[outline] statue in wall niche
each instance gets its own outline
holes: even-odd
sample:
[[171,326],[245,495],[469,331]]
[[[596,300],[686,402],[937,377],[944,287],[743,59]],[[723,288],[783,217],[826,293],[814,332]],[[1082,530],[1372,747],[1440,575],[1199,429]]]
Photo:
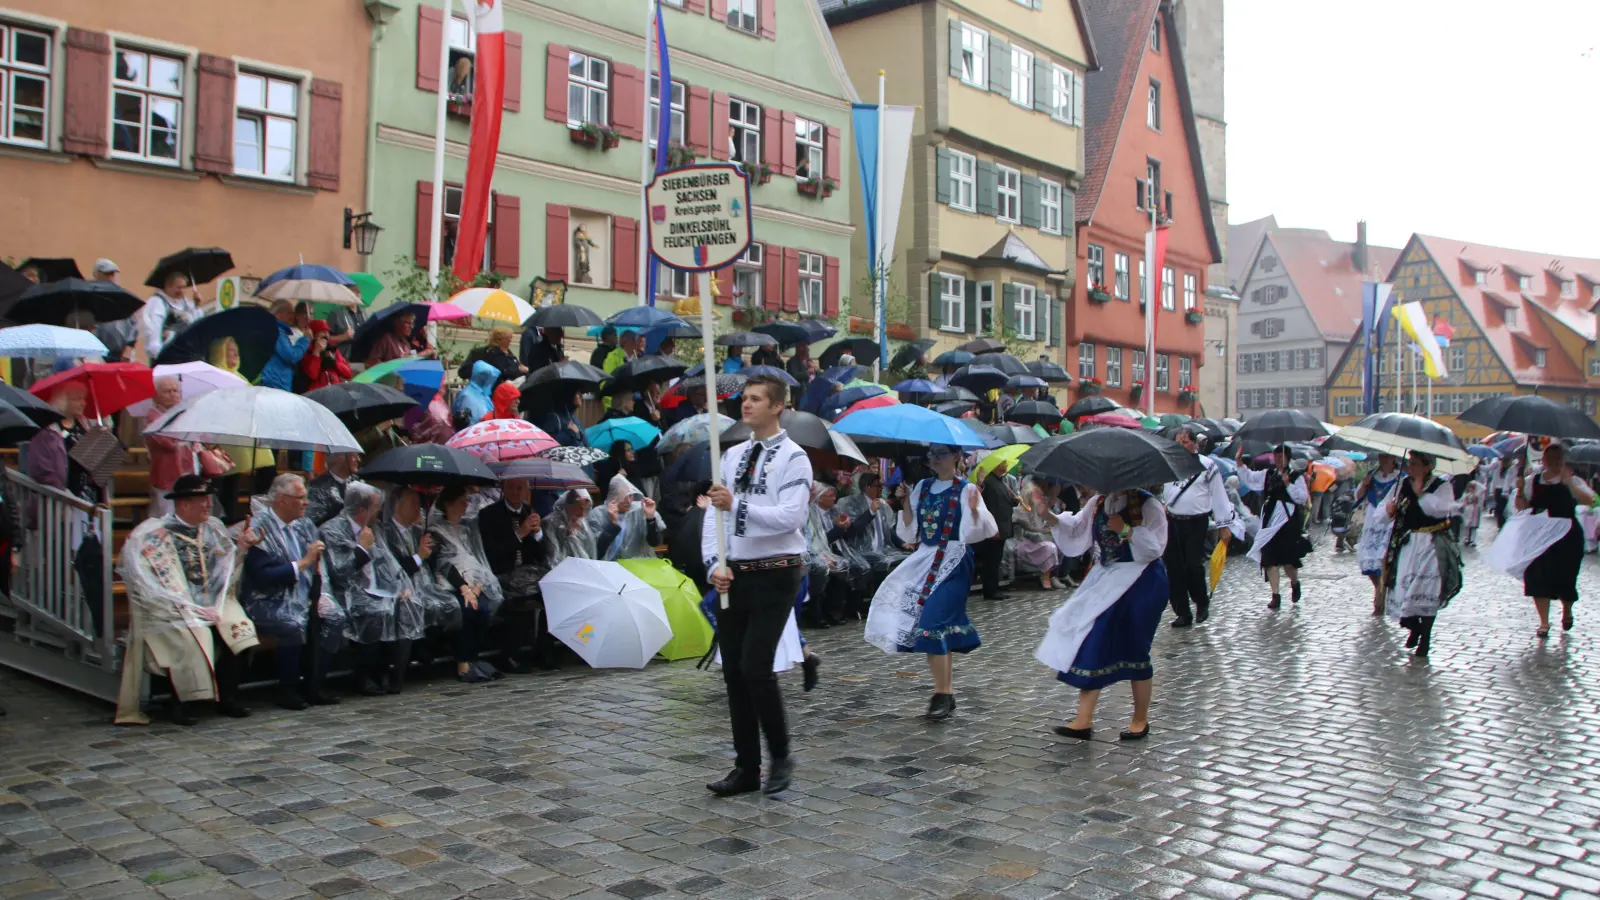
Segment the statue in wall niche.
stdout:
[[574,275],[573,282],[592,285],[591,268],[591,249],[600,246],[588,236],[584,225],[580,223],[575,227],[572,236]]

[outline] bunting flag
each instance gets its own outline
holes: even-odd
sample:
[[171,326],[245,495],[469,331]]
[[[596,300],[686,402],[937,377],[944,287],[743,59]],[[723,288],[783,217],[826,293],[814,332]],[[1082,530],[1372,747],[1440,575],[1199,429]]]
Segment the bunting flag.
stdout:
[[[881,110],[877,104],[854,103],[852,113],[852,122],[856,146],[871,267],[875,276],[885,277],[892,263],[898,223],[909,160],[915,107],[884,105]],[[880,360],[889,360],[884,304],[875,303],[874,311],[880,343]],[[881,234],[878,226],[880,203],[883,214]],[[879,157],[880,135],[883,152],[881,171]]]
[[[657,108],[662,111],[671,109],[671,87],[672,83],[670,59],[659,0],[654,5],[654,33],[656,45],[658,85]],[[654,169],[657,174],[669,168],[669,146],[671,138],[671,115],[658,115]],[[659,287],[660,264],[653,253],[647,253],[647,304],[654,307]],[[648,81],[648,54],[647,50],[646,65]]]
[[481,269],[487,232],[488,209],[501,127],[505,82],[505,48],[503,0],[475,0],[476,51],[474,65],[474,89],[466,177],[462,196],[459,227],[453,261],[455,278],[470,283]]
[[1362,362],[1363,415],[1379,413],[1380,380],[1378,376],[1380,356],[1383,352],[1390,306],[1393,301],[1392,295],[1393,285],[1385,283],[1363,282],[1362,320],[1364,341],[1364,354]]
[[1402,328],[1415,344],[1423,358],[1426,372],[1429,378],[1438,379],[1448,376],[1448,372],[1439,343],[1430,326],[1428,317],[1420,302],[1411,302],[1398,305],[1393,311],[1394,316]]
[[1438,342],[1441,347],[1449,347],[1454,334],[1454,329],[1442,315],[1436,315],[1433,320],[1432,330]]

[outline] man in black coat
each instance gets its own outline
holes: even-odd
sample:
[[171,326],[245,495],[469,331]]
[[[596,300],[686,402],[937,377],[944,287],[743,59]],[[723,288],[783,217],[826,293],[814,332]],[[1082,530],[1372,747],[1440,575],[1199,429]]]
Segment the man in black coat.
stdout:
[[980,488],[981,495],[986,507],[995,520],[998,527],[997,535],[980,542],[974,547],[983,587],[983,597],[987,600],[1004,600],[1010,598],[1000,593],[999,587],[1001,567],[1005,543],[1013,533],[1012,516],[1017,499],[1003,479],[1008,466],[1003,464],[995,468],[983,481]]
[[613,326],[608,325],[603,327],[599,337],[599,342],[591,353],[590,365],[596,368],[603,368],[606,359],[617,346],[617,329]]
[[531,642],[536,659],[548,667],[552,656],[538,580],[548,569],[548,553],[540,517],[534,507],[528,482],[523,479],[510,479],[501,484],[502,498],[482,509],[478,516],[478,526],[489,568],[500,580],[505,600],[496,615],[497,625],[495,629],[503,655],[501,669],[524,675],[534,667],[519,656]]
[[553,327],[541,329],[529,327],[522,334],[520,349],[520,356],[529,373],[537,372],[541,367],[567,359],[562,343],[564,334],[562,329]]

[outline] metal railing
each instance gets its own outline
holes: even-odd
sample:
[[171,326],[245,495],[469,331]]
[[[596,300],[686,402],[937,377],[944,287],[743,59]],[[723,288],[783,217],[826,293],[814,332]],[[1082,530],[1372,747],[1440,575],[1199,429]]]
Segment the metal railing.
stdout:
[[[94,505],[61,490],[38,483],[19,470],[5,470],[7,499],[17,510],[26,535],[20,553],[20,565],[12,576],[9,611],[14,619],[12,641],[0,640],[0,663],[98,696],[113,697],[120,663],[115,634],[113,520],[111,508]],[[77,564],[78,548],[84,537],[91,534],[99,536],[101,578],[94,595],[86,597]]]

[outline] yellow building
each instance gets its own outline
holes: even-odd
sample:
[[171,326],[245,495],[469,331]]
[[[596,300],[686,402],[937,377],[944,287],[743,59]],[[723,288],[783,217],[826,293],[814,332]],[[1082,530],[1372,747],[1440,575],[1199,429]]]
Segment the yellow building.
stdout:
[[[1430,411],[1428,380],[1417,361],[1416,389],[1412,390],[1411,362],[1403,357],[1396,373],[1397,336],[1390,336],[1380,358],[1381,408],[1426,414],[1467,438],[1484,436],[1488,429],[1460,421],[1456,416],[1477,401],[1501,394],[1539,394],[1581,409],[1595,419],[1600,398],[1600,357],[1596,351],[1597,323],[1595,308],[1600,302],[1600,261],[1486,246],[1419,234],[1411,236],[1389,276],[1396,303],[1420,302],[1439,333],[1451,332],[1444,354],[1448,376],[1433,383]],[[1328,394],[1334,424],[1347,424],[1361,415],[1361,334],[1359,330],[1332,376]]]
[[[890,328],[940,340],[930,356],[978,336],[996,336],[1024,344],[1018,351],[1059,357],[1064,304],[1074,282],[1074,197],[1083,173],[1084,73],[1096,68],[1093,49],[1078,1],[1045,3],[1040,0],[819,0],[851,79],[865,101],[877,98],[879,70],[885,69],[887,103],[917,107],[907,178],[888,283]],[[857,228],[849,291],[856,316],[871,317],[870,263],[865,228]],[[852,192],[855,222],[864,218],[860,192]]]

